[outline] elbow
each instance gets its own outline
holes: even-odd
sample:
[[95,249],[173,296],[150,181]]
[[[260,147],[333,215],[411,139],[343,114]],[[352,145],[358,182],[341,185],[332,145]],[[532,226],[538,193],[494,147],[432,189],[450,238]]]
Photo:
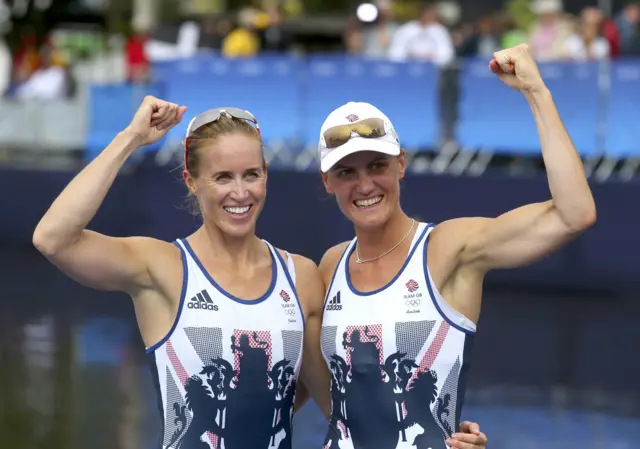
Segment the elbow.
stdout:
[[597,215],[595,205],[594,205],[586,215],[584,221],[583,226],[584,230],[585,230],[591,227],[596,223],[597,219]]
[[38,225],[35,230],[32,237],[32,245],[42,254],[48,258],[54,258],[67,246],[65,242],[55,236],[41,225]]
[[573,217],[570,223],[570,227],[573,232],[577,234],[584,232],[595,224],[597,219],[597,215],[596,211],[595,204],[593,204],[589,207],[585,208]]
[[51,257],[54,256],[57,250],[57,246],[54,240],[47,236],[46,232],[39,226],[35,230],[32,237],[32,243],[35,248],[42,254],[47,257]]

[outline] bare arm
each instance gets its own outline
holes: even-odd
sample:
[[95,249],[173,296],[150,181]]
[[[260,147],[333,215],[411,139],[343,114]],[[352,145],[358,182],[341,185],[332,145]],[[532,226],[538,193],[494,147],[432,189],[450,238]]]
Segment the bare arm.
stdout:
[[448,228],[457,234],[463,236],[464,242],[460,255],[463,263],[471,263],[483,270],[515,267],[529,264],[553,252],[577,236],[593,224],[596,218],[595,203],[586,178],[582,162],[562,122],[550,93],[544,84],[527,46],[523,45],[496,53],[490,67],[506,84],[521,91],[529,103],[536,123],[552,199],[541,203],[530,204],[508,212],[494,219],[480,218],[469,218],[443,223],[443,228]]
[[127,158],[139,147],[159,140],[169,129],[180,121],[186,109],[147,96],[128,128],[116,136],[106,149],[75,177],[52,204],[35,229],[33,239],[34,246],[62,271],[82,284],[99,289],[128,291],[147,285],[150,281],[144,256],[157,241],[145,238],[115,238],[102,235],[85,229],[93,218]]
[[298,413],[297,412],[307,403],[311,396],[310,393],[306,387],[303,382],[299,382],[296,387],[296,391],[294,407],[294,412]]
[[300,300],[306,310],[306,319],[301,377],[302,382],[326,417],[330,415],[330,378],[327,366],[321,353],[320,338],[325,289],[317,267],[313,261],[298,256],[296,267],[298,275],[297,289]]

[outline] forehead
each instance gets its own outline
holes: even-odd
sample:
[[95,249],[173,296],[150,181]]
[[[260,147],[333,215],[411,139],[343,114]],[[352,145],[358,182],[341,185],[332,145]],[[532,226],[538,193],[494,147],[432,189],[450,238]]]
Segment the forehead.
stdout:
[[202,147],[201,160],[204,168],[213,171],[242,171],[250,168],[254,168],[262,165],[262,147],[260,142],[256,138],[242,134],[221,135],[215,142]]
[[339,162],[335,164],[334,168],[347,167],[354,167],[363,166],[375,161],[388,159],[391,156],[375,151],[360,151],[342,158]]

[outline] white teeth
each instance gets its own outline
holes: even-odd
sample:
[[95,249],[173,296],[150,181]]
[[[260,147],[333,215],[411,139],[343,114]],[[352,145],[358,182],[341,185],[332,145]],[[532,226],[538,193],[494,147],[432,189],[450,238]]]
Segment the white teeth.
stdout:
[[232,214],[243,214],[249,211],[250,207],[251,206],[246,206],[244,207],[224,207],[225,211],[226,211]]
[[382,200],[383,196],[376,196],[376,197],[360,200],[356,200],[355,203],[357,207],[361,208],[370,207],[378,203]]

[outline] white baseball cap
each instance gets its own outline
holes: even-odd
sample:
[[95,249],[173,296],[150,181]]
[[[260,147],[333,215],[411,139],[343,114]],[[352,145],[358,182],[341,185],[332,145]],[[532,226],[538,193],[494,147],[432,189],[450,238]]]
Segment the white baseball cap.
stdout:
[[[400,142],[394,127],[389,118],[376,107],[366,102],[348,102],[331,112],[325,120],[321,128],[318,150],[321,172],[326,173],[339,161],[345,157],[360,151],[374,151],[397,157],[401,152]],[[367,137],[361,137],[354,133],[346,143],[335,148],[327,148],[323,134],[329,129],[337,126],[346,125],[372,118],[377,118],[383,121],[385,129],[384,135],[375,138]]]

